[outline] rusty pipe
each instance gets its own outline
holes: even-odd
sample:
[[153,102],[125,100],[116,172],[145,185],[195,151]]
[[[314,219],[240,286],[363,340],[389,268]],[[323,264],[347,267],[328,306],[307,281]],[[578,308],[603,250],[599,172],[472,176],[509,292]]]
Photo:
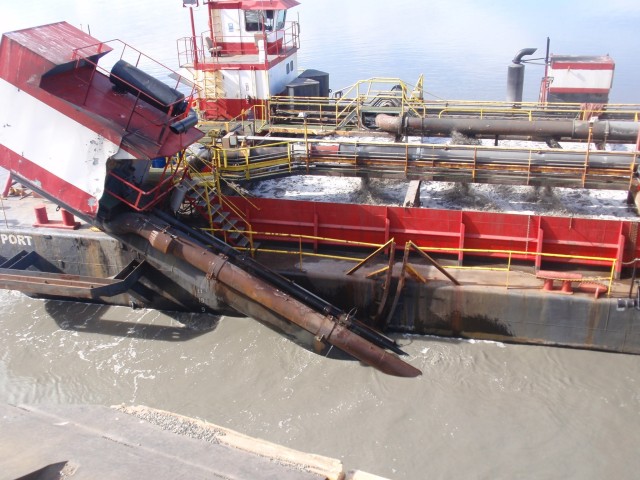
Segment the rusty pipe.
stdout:
[[[160,210],[155,210],[154,215],[174,228],[188,235],[191,240],[202,246],[213,246],[211,250],[219,254],[227,255],[232,263],[248,273],[263,280],[272,286],[285,292],[300,301],[314,310],[336,318],[344,315],[343,311],[309,291],[302,288],[294,282],[283,277],[234,249],[222,241],[201,232],[197,231],[168,214]],[[351,317],[347,327],[353,332],[380,347],[401,355],[406,355],[393,340]]]
[[640,124],[635,122],[604,120],[589,121],[569,120],[536,120],[457,118],[425,118],[379,114],[376,118],[376,126],[381,130],[398,135],[449,135],[454,131],[470,136],[478,134],[482,135],[548,137],[568,138],[585,140],[590,138],[594,141],[622,141],[635,142],[638,137]]
[[213,253],[172,230],[166,224],[155,218],[133,213],[125,213],[111,223],[119,232],[136,234],[146,239],[152,247],[165,254],[174,256],[183,260],[204,273],[209,281],[211,292],[234,309],[246,315],[266,321],[273,315],[293,323],[313,334],[318,339],[342,350],[361,361],[387,374],[404,377],[414,377],[422,374],[419,370],[403,361],[394,354],[390,353],[348,330],[349,317],[345,314],[338,318],[328,315],[323,315],[288,295],[273,287],[266,282],[249,274],[227,260],[225,256]]

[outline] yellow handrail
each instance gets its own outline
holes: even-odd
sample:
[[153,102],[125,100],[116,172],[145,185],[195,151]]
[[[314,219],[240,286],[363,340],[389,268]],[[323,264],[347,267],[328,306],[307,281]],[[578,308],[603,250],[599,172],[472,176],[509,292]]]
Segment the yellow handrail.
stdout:
[[[608,276],[591,276],[572,281],[584,283],[591,282],[606,281],[608,285],[608,293],[610,297],[616,270],[617,259],[612,257],[586,256],[537,252],[528,252],[516,250],[492,249],[483,249],[431,247],[419,247],[420,250],[453,254],[461,252],[465,253],[502,254],[507,255],[507,265],[502,267],[443,265],[444,268],[453,270],[486,271],[502,271],[507,272],[505,287],[509,288],[509,274],[511,270],[511,260],[514,255],[551,258],[567,258],[575,260],[586,260],[606,262],[611,262],[611,268]],[[250,223],[243,219],[247,226],[247,230],[230,229],[226,230],[211,228],[207,229],[213,234],[218,233],[228,234],[238,232],[249,236],[253,252],[253,238],[257,235],[263,237],[270,237],[284,239],[298,240],[299,249],[291,250],[272,248],[259,248],[260,252],[300,256],[348,261],[360,264],[367,259],[359,257],[304,251],[302,247],[302,241],[308,242],[317,241],[353,247],[375,248],[379,252],[389,244],[379,244],[355,241],[329,237],[257,231],[251,229]],[[228,206],[236,215],[242,218],[242,214],[232,203],[223,199],[224,205]]]
[[506,114],[527,117],[528,121],[533,121],[533,116],[534,110],[530,109],[515,108],[505,109],[500,108],[498,109],[483,107],[478,107],[474,108],[470,106],[468,107],[452,107],[446,106],[438,114],[438,118],[442,118],[444,114],[453,112],[475,114],[481,119],[485,118],[487,114]]
[[[397,148],[390,155],[387,150],[389,144],[384,142],[355,139],[330,140],[304,137],[253,147],[243,147],[225,150],[213,148],[213,160],[221,175],[236,179],[240,176],[247,180],[257,177],[263,178],[275,172],[274,167],[285,167],[291,173],[295,166],[302,167],[322,166],[327,163],[333,165],[337,163],[354,164],[359,159],[357,147],[368,147],[372,156],[369,163],[377,165],[383,164],[390,168],[396,167],[399,172],[406,170],[411,151],[420,148],[424,154],[431,153],[422,159],[413,161],[416,167],[429,167],[422,162],[435,162],[474,176],[476,170],[496,170],[495,167],[460,161],[455,158],[438,159],[437,152],[471,151],[473,156],[479,152],[518,152],[529,155],[527,161],[517,161],[501,164],[501,169],[510,173],[531,175],[534,167],[538,173],[543,173],[547,167],[543,164],[533,164],[531,159],[540,153],[539,147],[511,147],[483,145],[460,145],[421,143],[395,143],[395,147],[406,147],[402,150]],[[613,159],[619,159],[621,167],[615,168],[601,169],[599,175],[608,177],[615,183],[627,185],[633,175],[633,168],[637,161],[637,151],[608,151],[607,155]],[[314,145],[347,146],[348,153],[338,149],[333,152],[325,152],[321,155],[308,155],[302,152],[311,152]],[[566,173],[576,175],[575,180],[584,183],[584,173],[590,174],[583,162],[572,167],[566,167]],[[284,147],[281,154],[269,157],[251,154],[254,150],[266,146]],[[555,149],[549,148],[544,152],[562,151],[563,155],[584,156],[584,151],[580,150]],[[303,145],[304,149],[294,150],[296,144]],[[375,147],[380,146],[380,151],[377,157]]]
[[[532,261],[538,257],[547,258],[564,258],[576,260],[611,262],[611,267],[608,276],[589,276],[573,281],[582,283],[604,281],[608,282],[608,290],[607,295],[611,297],[612,287],[616,272],[617,259],[613,257],[588,256],[500,249],[485,249],[442,247],[418,247],[422,251],[440,252],[450,254],[462,253],[502,254],[506,256],[506,266],[502,267],[442,265],[445,269],[460,270],[501,271],[507,272],[505,287],[509,288],[509,274],[512,270],[512,257],[515,255],[532,257]],[[283,233],[254,231],[248,232],[243,230],[243,233],[250,233],[253,237],[258,236],[292,240],[300,246],[296,250],[271,248],[267,249],[259,248],[260,252],[290,255],[304,256],[347,261],[360,264],[372,255],[365,258],[333,254],[304,251],[302,247],[302,241],[328,243],[354,247],[362,247],[375,249],[374,253],[385,248],[389,242],[382,244],[355,241],[329,237]]]

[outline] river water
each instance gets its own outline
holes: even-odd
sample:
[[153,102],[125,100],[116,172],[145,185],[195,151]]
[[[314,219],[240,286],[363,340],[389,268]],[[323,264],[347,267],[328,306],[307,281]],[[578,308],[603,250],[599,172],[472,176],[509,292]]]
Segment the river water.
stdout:
[[346,466],[397,479],[444,478],[637,478],[640,461],[636,448],[640,441],[640,359],[634,356],[553,348],[403,336],[398,339],[408,353],[410,363],[423,370],[423,376],[414,380],[389,377],[354,361],[321,357],[248,318],[166,314],[155,311],[28,299],[16,292],[0,292],[0,401],[15,403],[48,403],[145,404],[210,421],[295,448],[340,458]]
[[[252,320],[240,317],[213,317],[29,299],[17,293],[0,291],[0,401],[14,403],[50,403],[143,404],[192,416],[299,449],[340,458],[348,468],[358,468],[395,479],[448,478],[636,478],[640,467],[640,357],[565,349],[403,336],[398,339],[410,356],[409,362],[424,371],[420,379],[394,379],[349,359],[320,357]],[[534,46],[543,49],[547,34],[558,53],[611,54],[617,62],[613,101],[638,101],[635,89],[638,68],[634,62],[640,45],[635,29],[640,22],[640,6],[636,1],[610,0],[605,11],[601,3],[582,1],[519,3],[502,1],[418,2],[307,0],[298,8],[301,22],[304,66],[330,71],[334,88],[374,75],[397,76],[412,81],[423,70],[428,90],[437,96],[464,98],[503,98],[506,66],[519,48]],[[102,39],[121,38],[169,65],[174,65],[175,38],[188,33],[188,18],[179,0],[153,2],[96,1],[2,2],[1,31],[66,19]],[[541,68],[529,66],[525,96],[535,100]]]
[[[435,98],[501,100],[506,97],[506,72],[511,60],[520,49],[533,46],[539,50],[531,58],[544,58],[546,38],[551,37],[551,53],[575,55],[611,55],[616,63],[612,102],[638,103],[637,79],[638,75],[637,54],[640,50],[640,36],[636,33],[640,18],[640,3],[635,0],[562,0],[544,0],[521,2],[506,0],[458,0],[454,3],[446,0],[299,0],[302,4],[292,9],[288,19],[300,19],[301,29],[300,65],[304,68],[316,68],[330,73],[332,89],[337,90],[369,77],[398,77],[413,84],[422,72],[425,76],[425,90]],[[104,41],[119,38],[170,67],[177,68],[176,39],[191,34],[188,9],[182,7],[182,0],[157,0],[153,2],[122,0],[34,0],[27,2],[1,0],[0,32],[65,20]],[[536,101],[544,68],[539,62],[526,66],[524,101]],[[194,11],[198,33],[206,29],[205,7],[201,5]]]

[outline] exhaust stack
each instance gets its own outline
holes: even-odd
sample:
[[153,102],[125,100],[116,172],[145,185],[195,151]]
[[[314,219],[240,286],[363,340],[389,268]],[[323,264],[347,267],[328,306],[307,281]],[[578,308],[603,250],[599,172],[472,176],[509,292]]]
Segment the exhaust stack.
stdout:
[[519,51],[513,59],[512,64],[508,66],[507,85],[507,94],[506,101],[510,103],[518,103],[522,102],[524,81],[525,66],[522,59],[525,56],[531,55],[537,51],[537,48],[526,48]]

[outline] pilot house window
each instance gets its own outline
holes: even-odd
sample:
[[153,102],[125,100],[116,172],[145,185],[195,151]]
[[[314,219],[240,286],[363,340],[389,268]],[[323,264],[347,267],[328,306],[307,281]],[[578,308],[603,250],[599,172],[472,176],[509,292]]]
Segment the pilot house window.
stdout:
[[245,30],[248,32],[259,32],[264,30],[269,32],[271,31],[283,29],[285,24],[286,10],[247,10],[245,13]]

